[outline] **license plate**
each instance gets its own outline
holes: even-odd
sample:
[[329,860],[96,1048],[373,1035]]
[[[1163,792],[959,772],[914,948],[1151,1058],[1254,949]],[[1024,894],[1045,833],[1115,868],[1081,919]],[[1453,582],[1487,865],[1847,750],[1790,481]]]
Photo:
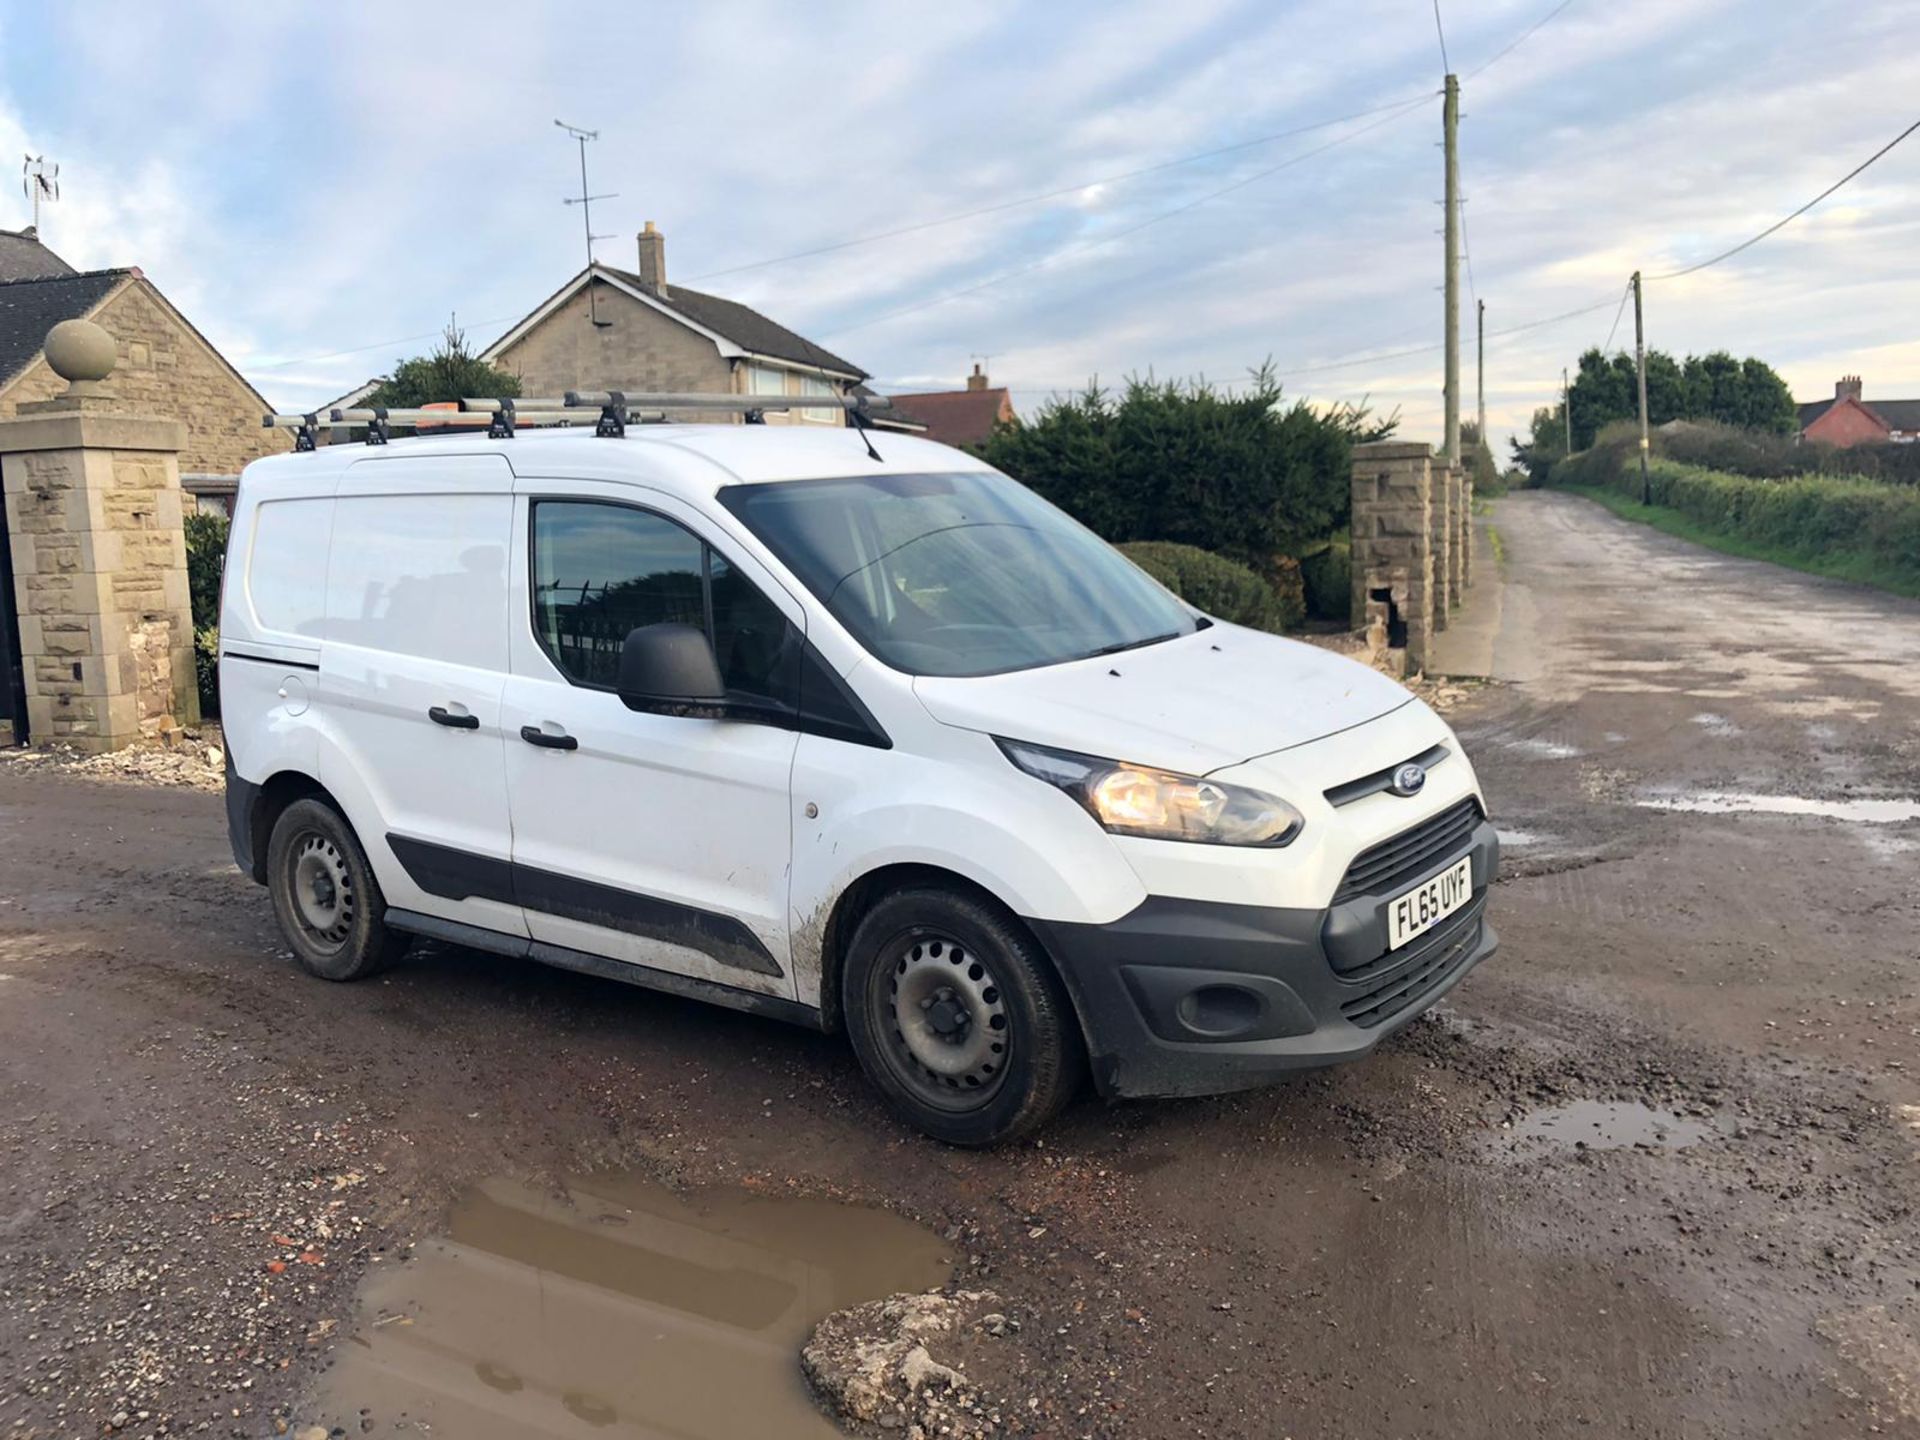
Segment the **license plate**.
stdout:
[[1467,903],[1472,893],[1472,866],[1470,855],[1432,879],[1396,897],[1389,902],[1389,949],[1396,949],[1429,930],[1442,919]]

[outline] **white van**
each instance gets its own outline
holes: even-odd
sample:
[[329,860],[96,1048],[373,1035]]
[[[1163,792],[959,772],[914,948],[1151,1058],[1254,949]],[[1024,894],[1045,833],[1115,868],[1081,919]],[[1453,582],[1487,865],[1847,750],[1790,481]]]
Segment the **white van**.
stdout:
[[977,458],[911,437],[876,435],[877,461],[854,429],[722,424],[423,437],[274,456],[246,468],[233,519],[220,630],[228,819],[237,863],[268,889],[293,955],[314,975],[346,981],[389,964],[415,935],[542,961],[847,1033],[867,1075],[910,1123],[947,1142],[984,1145],[1034,1129],[1090,1075],[1104,1096],[1194,1095],[1251,1086],[1299,1067],[1356,1058],[1434,1003],[1497,944],[1483,913],[1499,850],[1472,768],[1446,724],[1402,687],[1361,664],[1198,614],[1077,523]]

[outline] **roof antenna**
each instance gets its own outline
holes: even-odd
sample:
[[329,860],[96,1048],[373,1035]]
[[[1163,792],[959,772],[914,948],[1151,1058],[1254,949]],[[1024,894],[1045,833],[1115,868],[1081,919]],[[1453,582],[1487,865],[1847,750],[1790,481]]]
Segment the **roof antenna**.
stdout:
[[618,198],[618,192],[610,192],[596,195],[590,192],[585,147],[589,140],[597,141],[600,133],[574,126],[556,118],[553,123],[578,141],[580,158],[581,194],[577,197],[563,197],[563,204],[569,206],[578,205],[582,207],[588,271],[587,289],[589,295],[590,321],[595,327],[607,328],[612,322],[601,322],[597,315],[597,296],[591,272],[595,262],[593,248],[596,239],[613,237],[606,234],[596,235],[591,229],[591,202],[596,199]]
[[876,450],[868,434],[869,428],[863,404],[856,404],[847,411],[850,420],[860,437],[870,458],[877,463],[885,463],[883,458]]
[[58,178],[60,166],[57,162],[49,164],[44,155],[26,155],[23,162],[22,177],[23,193],[31,199],[33,211],[32,229],[37,238],[40,222],[41,202],[58,200],[60,196]]

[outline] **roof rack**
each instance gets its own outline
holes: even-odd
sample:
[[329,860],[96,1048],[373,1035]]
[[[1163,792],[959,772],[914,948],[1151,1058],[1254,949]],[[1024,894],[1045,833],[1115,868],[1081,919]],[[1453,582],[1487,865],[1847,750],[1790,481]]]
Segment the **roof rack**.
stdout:
[[771,396],[712,393],[570,391],[560,398],[467,398],[434,406],[333,408],[324,422],[317,412],[265,414],[262,427],[295,429],[297,451],[314,450],[321,424],[365,426],[367,445],[387,444],[394,424],[433,430],[469,430],[485,425],[490,438],[509,439],[522,427],[560,427],[592,425],[599,436],[623,436],[628,423],[663,422],[667,411],[706,411],[741,414],[749,424],[764,423],[765,413],[812,409],[849,411],[855,427],[864,431],[866,417],[871,410],[891,408],[885,396]]

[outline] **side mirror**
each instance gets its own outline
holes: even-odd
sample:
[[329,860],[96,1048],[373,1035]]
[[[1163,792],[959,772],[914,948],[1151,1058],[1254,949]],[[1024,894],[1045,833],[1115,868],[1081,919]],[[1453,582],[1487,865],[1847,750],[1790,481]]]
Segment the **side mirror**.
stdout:
[[713,714],[724,704],[725,688],[711,643],[703,629],[684,624],[661,623],[633,629],[622,644],[616,689],[621,701],[631,710],[643,712]]

